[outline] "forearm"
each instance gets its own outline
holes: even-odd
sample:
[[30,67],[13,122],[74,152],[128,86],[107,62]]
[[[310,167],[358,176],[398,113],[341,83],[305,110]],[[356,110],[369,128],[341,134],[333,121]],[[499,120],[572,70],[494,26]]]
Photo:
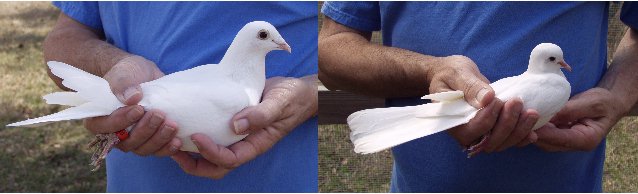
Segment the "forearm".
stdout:
[[607,89],[616,96],[621,109],[621,115],[627,114],[638,100],[638,77],[635,75],[638,75],[638,32],[633,29],[629,29],[621,41],[614,55],[612,63],[607,72],[597,86]]
[[347,90],[368,95],[384,97],[398,97],[419,96],[428,93],[428,77],[429,67],[435,66],[439,58],[425,55],[403,49],[383,46],[371,43],[363,34],[351,31],[338,29],[345,27],[327,18],[324,21],[324,25],[319,37],[319,77],[324,85],[331,89]]
[[[72,19],[63,13],[61,13],[55,27],[47,36],[43,43],[43,49],[45,61],[58,61],[66,63],[93,74],[102,77],[115,64],[122,59],[132,55],[102,40],[98,32]],[[59,87],[64,89],[59,78],[51,74],[49,69],[49,76]]]

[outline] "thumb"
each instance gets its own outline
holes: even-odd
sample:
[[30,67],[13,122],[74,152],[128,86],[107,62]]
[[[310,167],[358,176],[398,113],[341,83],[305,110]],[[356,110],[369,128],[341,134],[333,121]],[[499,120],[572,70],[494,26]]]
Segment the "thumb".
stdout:
[[559,124],[568,124],[569,122],[573,122],[592,115],[589,115],[595,112],[588,109],[592,108],[587,105],[586,100],[582,100],[578,98],[573,98],[568,101],[565,105],[551,120],[551,122]]
[[489,84],[475,76],[467,76],[463,78],[463,80],[460,87],[464,93],[464,97],[467,102],[471,105],[476,108],[482,108],[488,105],[494,99],[495,95],[494,91]]
[[274,98],[264,99],[262,102],[255,106],[251,106],[244,109],[235,115],[232,120],[233,121],[232,125],[234,130],[236,134],[247,134],[251,131],[265,128],[269,125],[275,121],[281,116],[283,108],[286,106],[285,102],[278,100]]
[[120,87],[114,87],[112,86],[111,88],[113,92],[120,102],[124,103],[126,105],[134,105],[140,102],[142,98],[143,97],[141,87],[138,85],[134,85],[126,88]]

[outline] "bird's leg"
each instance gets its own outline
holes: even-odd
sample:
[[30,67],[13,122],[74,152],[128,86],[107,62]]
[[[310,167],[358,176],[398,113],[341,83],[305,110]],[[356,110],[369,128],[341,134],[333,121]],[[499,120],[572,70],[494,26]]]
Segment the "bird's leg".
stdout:
[[491,131],[486,134],[482,136],[482,138],[475,143],[465,149],[464,151],[468,151],[467,159],[468,158],[470,158],[475,155],[483,151],[484,148],[487,144],[490,137]]
[[91,164],[94,168],[93,167],[92,171],[95,171],[99,169],[103,161],[114,146],[120,142],[120,140],[116,134],[114,133],[111,133],[107,134],[98,134],[96,135],[94,140],[90,143],[89,144],[89,148],[93,148],[94,150],[91,160]]

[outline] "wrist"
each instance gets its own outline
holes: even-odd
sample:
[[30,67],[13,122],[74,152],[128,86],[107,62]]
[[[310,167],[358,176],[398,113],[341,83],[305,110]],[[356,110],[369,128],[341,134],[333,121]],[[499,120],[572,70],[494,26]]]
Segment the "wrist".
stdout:
[[604,90],[605,90],[608,96],[609,96],[608,101],[612,106],[614,111],[613,116],[615,119],[619,119],[631,111],[632,108],[635,103],[635,100],[631,100],[633,95],[625,95],[623,91],[615,91],[612,89],[604,87],[597,87]]

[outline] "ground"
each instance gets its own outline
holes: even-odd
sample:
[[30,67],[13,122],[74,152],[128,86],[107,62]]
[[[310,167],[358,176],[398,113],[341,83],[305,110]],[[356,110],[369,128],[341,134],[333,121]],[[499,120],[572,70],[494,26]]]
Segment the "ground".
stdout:
[[68,122],[58,123],[36,128],[5,128],[5,124],[58,111],[65,107],[46,105],[40,96],[59,89],[47,76],[41,49],[41,44],[47,33],[52,27],[59,12],[48,2],[0,2],[0,60],[0,114],[0,188],[0,192],[105,192],[106,176],[103,168],[96,172],[91,172],[90,159],[91,155],[90,151],[86,146],[93,136],[83,128],[80,122]]

